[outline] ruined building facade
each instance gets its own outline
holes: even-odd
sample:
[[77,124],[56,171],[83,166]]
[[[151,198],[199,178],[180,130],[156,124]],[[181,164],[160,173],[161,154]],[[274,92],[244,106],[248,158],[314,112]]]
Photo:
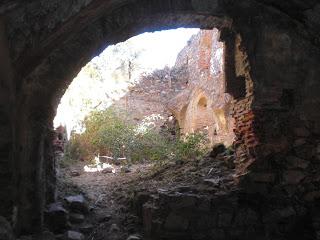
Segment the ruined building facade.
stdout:
[[113,104],[116,108],[120,108],[128,113],[129,117],[139,124],[145,124],[157,127],[163,125],[170,116],[176,117],[179,126],[181,135],[187,135],[191,133],[201,132],[207,134],[211,144],[224,143],[227,145],[232,145],[234,138],[233,128],[234,121],[232,115],[232,98],[230,94],[226,93],[225,85],[223,59],[224,47],[223,43],[219,41],[220,33],[217,29],[214,30],[202,30],[191,38],[188,43],[178,55],[175,66],[171,68],[168,67],[140,77],[139,83],[130,89],[130,91],[121,99]]
[[231,146],[234,137],[233,132],[233,121],[231,107],[231,102],[232,98],[225,90],[224,67],[223,57],[224,51],[224,44],[218,40],[220,36],[219,31],[215,30],[203,30],[197,35],[193,37],[179,55],[176,63],[176,67],[186,66],[188,75],[186,90],[178,94],[168,102],[168,106],[177,118],[183,134],[198,132],[203,132],[207,133],[211,143],[224,143]]

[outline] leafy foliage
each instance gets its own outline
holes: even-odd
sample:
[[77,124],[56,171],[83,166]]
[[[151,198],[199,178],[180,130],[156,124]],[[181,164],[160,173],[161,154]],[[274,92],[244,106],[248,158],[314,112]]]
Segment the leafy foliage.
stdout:
[[182,160],[186,160],[192,158],[200,158],[204,156],[208,151],[208,140],[207,136],[203,133],[194,133],[186,136],[184,140],[179,140],[177,145],[176,143],[176,149],[175,154],[176,152],[176,158]]
[[163,131],[160,133],[153,129],[148,129],[143,132],[139,132],[136,127],[128,121],[125,114],[111,109],[92,112],[83,122],[85,132],[81,134],[73,134],[68,147],[68,153],[71,158],[84,159],[91,160],[95,154],[111,156],[115,158],[124,157],[130,162],[153,161],[163,162],[169,160],[186,160],[192,158],[202,157],[207,151],[207,139],[205,135],[199,133],[195,134],[191,134],[182,139],[173,138],[169,132]]

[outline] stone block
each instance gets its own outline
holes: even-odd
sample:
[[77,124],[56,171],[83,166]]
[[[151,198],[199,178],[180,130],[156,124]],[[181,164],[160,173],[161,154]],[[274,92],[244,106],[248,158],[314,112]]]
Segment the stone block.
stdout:
[[65,235],[65,240],[84,240],[85,238],[83,234],[79,232],[75,231],[67,231]]
[[126,239],[129,240],[141,240],[142,238],[138,235],[131,235]]
[[69,207],[72,212],[81,213],[88,213],[89,209],[86,201],[83,195],[76,195],[74,196],[69,196],[65,198],[66,201]]
[[164,227],[166,230],[173,231],[185,231],[188,229],[189,223],[188,219],[185,218],[174,213],[170,213],[167,218],[166,218]]
[[80,172],[75,170],[72,170],[70,173],[71,176],[74,177],[80,176]]
[[122,173],[130,173],[131,171],[131,169],[130,168],[126,166],[122,166],[120,170]]
[[80,223],[84,222],[85,218],[86,217],[82,214],[76,213],[70,213],[69,218],[70,222],[73,223]]
[[208,231],[209,230],[216,224],[215,221],[214,217],[208,214],[204,214],[204,213],[200,215],[199,216],[194,218],[195,221],[190,221],[190,230],[202,232]]
[[147,202],[147,203],[144,204],[142,208],[142,213],[143,225],[144,231],[147,237],[148,236],[152,236],[150,235],[154,232],[154,228],[153,224],[155,212],[156,210],[153,205]]
[[258,216],[256,212],[251,209],[240,209],[235,212],[235,214],[234,225],[239,227],[240,226],[245,226],[254,225],[256,224],[258,220]]
[[306,176],[306,173],[301,171],[293,170],[288,170],[290,171],[285,171],[283,175],[284,183],[287,184],[297,184],[303,180]]
[[56,233],[61,233],[63,232],[69,227],[68,222],[68,211],[63,207],[62,203],[53,203],[48,206],[48,209],[45,214],[45,219],[48,226],[50,230]]
[[91,233],[94,229],[94,226],[92,224],[88,223],[85,223],[81,224],[78,228],[81,233],[87,234]]
[[198,199],[198,196],[194,194],[190,194],[184,193],[186,194],[177,193],[175,194],[161,194],[162,196],[164,195],[168,195],[162,200],[166,201],[164,202],[169,205],[170,209],[171,209],[174,211],[179,211],[179,209],[187,208],[191,208],[195,207],[196,204]]
[[267,173],[261,172],[257,172],[259,173],[252,173],[251,172],[250,177],[254,182],[269,183],[274,183],[274,182],[276,178],[276,177],[275,173],[271,173],[265,172]]
[[288,168],[296,168],[305,169],[309,166],[310,162],[294,156],[290,156],[286,158],[288,164]]
[[214,237],[211,239],[218,240],[223,240],[227,239],[227,237],[224,230],[220,228],[215,228],[210,231],[210,235]]
[[221,227],[230,227],[232,223],[233,215],[233,213],[231,212],[220,212],[218,216],[218,226]]
[[279,210],[278,209],[279,216],[282,218],[288,218],[296,215],[296,212],[293,207],[290,206]]
[[320,155],[320,144],[317,145],[316,153],[319,155]]
[[299,138],[295,140],[293,145],[294,147],[298,147],[302,145],[306,144],[306,139],[304,138]]
[[117,224],[112,224],[110,227],[109,232],[112,233],[119,232],[120,230],[120,229]]
[[308,137],[310,136],[310,132],[307,128],[303,127],[299,127],[301,128],[296,128],[293,130],[295,135],[298,137]]
[[310,202],[320,199],[320,191],[311,191],[313,192],[309,192],[305,194],[303,198],[305,199],[303,200]]
[[108,168],[104,168],[102,171],[103,174],[108,174],[113,173],[113,168],[111,167],[106,167]]
[[197,204],[197,210],[205,212],[207,212],[207,213],[211,211],[211,203],[210,199],[200,199]]
[[293,207],[289,206],[282,209],[277,209],[267,212],[263,217],[263,222],[268,225],[269,223],[273,224],[280,221],[283,221],[283,219],[289,219],[292,217],[296,216],[296,213]]

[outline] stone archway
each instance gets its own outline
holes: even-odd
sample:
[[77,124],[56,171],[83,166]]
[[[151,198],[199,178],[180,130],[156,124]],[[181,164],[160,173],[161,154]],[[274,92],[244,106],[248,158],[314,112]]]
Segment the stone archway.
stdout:
[[[191,27],[213,27],[217,25],[225,26],[229,25],[229,20],[214,17],[209,14],[198,13],[190,4],[185,4],[169,1],[165,3],[144,1],[142,5],[133,3],[118,7],[116,11],[109,12],[89,24],[84,28],[70,36],[65,36],[67,40],[61,41],[57,47],[47,52],[49,46],[39,49],[40,53],[30,53],[31,57],[26,60],[28,54],[18,60],[18,68],[23,69],[24,78],[20,80],[20,87],[21,93],[17,102],[20,126],[17,130],[18,143],[23,147],[22,151],[16,152],[18,161],[16,165],[25,166],[23,173],[18,170],[16,179],[19,183],[17,190],[17,201],[31,204],[18,204],[17,209],[18,218],[17,227],[18,231],[33,231],[32,229],[41,225],[42,219],[42,210],[44,206],[44,194],[46,190],[42,170],[36,173],[37,178],[27,182],[20,182],[20,179],[31,178],[26,176],[34,176],[34,167],[36,162],[36,169],[44,169],[46,162],[51,160],[44,155],[51,151],[50,146],[45,147],[43,143],[50,135],[51,124],[57,105],[65,90],[73,78],[88,61],[96,54],[104,49],[107,45],[124,40],[141,32],[157,30],[182,26]],[[33,61],[33,55],[39,56]],[[23,195],[23,200],[18,200]],[[131,14],[130,18],[125,14]],[[33,199],[37,199],[36,204]],[[91,18],[96,16],[87,16]]]
[[[0,177],[6,188],[1,188],[0,199],[4,204],[0,209],[0,213],[12,219],[18,232],[32,232],[41,227],[46,188],[45,184],[46,166],[51,163],[50,149],[51,123],[59,100],[70,82],[82,66],[109,44],[118,42],[141,32],[182,26],[189,27],[211,28],[216,27],[221,31],[221,38],[225,44],[225,62],[226,92],[233,96],[233,115],[235,119],[236,149],[238,176],[241,181],[247,183],[245,190],[267,194],[280,187],[301,198],[313,201],[319,189],[310,189],[306,179],[315,179],[311,168],[302,169],[298,166],[292,167],[294,157],[308,161],[308,165],[318,169],[319,149],[320,116],[319,111],[320,99],[318,94],[320,87],[317,77],[320,73],[317,67],[320,57],[318,36],[319,23],[314,18],[319,12],[316,1],[307,4],[302,1],[293,1],[289,8],[285,3],[272,4],[268,1],[211,1],[171,0],[100,1],[102,0],[64,2],[56,1],[46,2],[32,1],[28,3],[12,0],[0,4],[0,13],[4,16],[0,20],[7,30],[1,32],[0,48],[9,53],[0,56],[2,62],[6,64],[8,70],[1,71],[1,96],[0,111],[2,116],[1,141],[1,169],[5,169]],[[296,183],[307,187],[291,190]]]
[[[212,121],[212,119],[209,119],[210,113],[208,110],[208,102],[206,97],[205,96],[201,96],[197,103],[196,108],[196,114],[193,115],[196,116],[196,120],[194,122],[194,126],[193,127],[195,132],[199,131],[202,131],[208,128],[208,126]],[[195,122],[196,123],[198,124],[195,125]]]

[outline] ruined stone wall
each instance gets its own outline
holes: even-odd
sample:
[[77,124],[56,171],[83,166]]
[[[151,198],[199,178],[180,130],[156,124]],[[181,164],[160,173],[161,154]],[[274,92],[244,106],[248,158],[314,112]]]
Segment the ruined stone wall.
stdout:
[[196,132],[202,132],[207,134],[211,143],[224,143],[228,145],[232,144],[234,139],[233,130],[233,120],[231,114],[231,96],[225,93],[225,83],[223,69],[223,43],[218,41],[219,33],[216,29],[214,30],[202,30],[188,41],[188,45],[179,53],[174,67],[157,70],[151,74],[141,77],[139,83],[130,89],[129,93],[112,105],[126,111],[130,119],[134,119],[136,123],[149,123],[157,127],[161,126],[172,113],[177,118],[181,132],[184,135]]
[[215,30],[203,30],[189,41],[189,45],[182,50],[177,59],[176,66],[187,65],[188,69],[188,82],[187,91],[178,95],[170,101],[169,105],[173,112],[177,115],[183,134],[198,132],[203,132],[207,133],[211,143],[224,143],[231,146],[234,138],[233,131],[233,119],[231,113],[231,96],[225,93],[225,85],[223,59],[224,46],[222,42],[219,42],[219,32],[216,28]]
[[[288,19],[284,18],[281,23],[271,20],[281,16],[276,13],[265,16],[263,12],[259,12],[266,22],[254,21],[246,27],[243,22],[234,25],[238,32],[222,30],[221,37],[225,43],[226,89],[234,98],[232,102],[232,114],[235,119],[235,128],[236,168],[241,188],[234,192],[226,194],[213,194],[214,198],[200,200],[202,196],[191,193],[165,193],[154,201],[147,202],[144,206],[144,217],[154,221],[144,221],[146,229],[154,236],[161,236],[173,239],[294,239],[319,239],[320,228],[319,223],[320,216],[319,201],[320,197],[319,178],[319,135],[318,131],[320,98],[319,91],[319,81],[314,80],[319,76],[319,69],[314,67],[320,56],[319,49],[293,31]],[[250,11],[245,7],[236,11]],[[253,31],[257,35],[250,39]],[[163,212],[157,211],[164,208]]]
[[[242,67],[237,68],[236,75],[245,77],[247,83],[253,82],[253,85],[246,85],[247,91],[251,90],[251,111],[247,107],[250,100],[250,96],[246,96],[242,111],[247,111],[239,123],[243,123],[242,134],[249,158],[240,164],[244,166],[254,159],[254,164],[248,169],[255,173],[248,176],[255,190],[265,193],[279,189],[291,196],[297,196],[302,197],[306,200],[314,199],[318,192],[316,187],[318,181],[313,172],[318,172],[319,164],[318,146],[319,142],[319,114],[320,98],[315,89],[319,89],[319,81],[314,80],[319,73],[319,69],[311,67],[319,60],[319,50],[312,46],[307,47],[307,42],[300,37],[287,26],[279,24],[270,24],[267,28],[259,25],[261,37],[255,44],[254,60],[251,52],[247,50],[248,56],[236,54],[236,61],[242,58]],[[236,37],[236,46],[240,46],[239,41],[239,37]],[[251,62],[260,64],[253,67]],[[246,64],[245,58],[249,59]],[[250,76],[248,71],[251,67]],[[249,80],[254,77],[255,81]],[[243,52],[239,47],[239,52]],[[296,187],[298,183],[300,187]]]
[[158,129],[164,124],[173,113],[168,109],[167,104],[169,100],[173,98],[178,94],[186,89],[187,75],[185,66],[177,68],[166,68],[159,70],[155,70],[154,72],[140,76],[139,81],[136,85],[130,88],[128,93],[118,101],[114,102],[113,106],[126,114],[131,121],[135,124],[147,125],[150,127],[154,127]]

